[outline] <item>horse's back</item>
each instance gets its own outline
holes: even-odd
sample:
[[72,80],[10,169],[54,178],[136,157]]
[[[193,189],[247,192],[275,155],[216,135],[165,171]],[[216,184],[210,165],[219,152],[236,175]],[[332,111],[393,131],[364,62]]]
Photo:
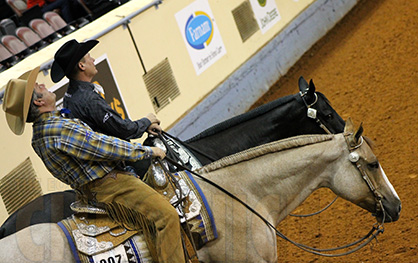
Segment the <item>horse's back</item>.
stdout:
[[8,263],[12,262],[16,263],[43,262],[74,262],[72,253],[65,236],[57,224],[45,223],[30,226],[19,231],[0,240],[0,251],[1,257],[0,262]]

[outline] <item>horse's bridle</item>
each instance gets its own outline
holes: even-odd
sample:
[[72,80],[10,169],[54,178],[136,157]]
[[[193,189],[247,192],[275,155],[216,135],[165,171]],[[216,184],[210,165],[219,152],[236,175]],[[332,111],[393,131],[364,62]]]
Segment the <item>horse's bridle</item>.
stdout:
[[382,202],[383,197],[373,184],[369,176],[364,168],[360,162],[360,156],[356,151],[364,142],[364,140],[362,136],[359,137],[360,141],[357,145],[353,145],[349,142],[348,137],[352,135],[352,133],[344,133],[344,137],[348,146],[349,152],[349,161],[356,165],[357,168],[361,174],[363,179],[366,183],[370,190],[373,194],[375,198],[376,204],[376,212],[382,212],[383,214],[382,222],[380,226],[383,227],[383,223],[385,220],[385,211]]
[[307,93],[305,92],[299,91],[300,95],[304,103],[307,108],[307,116],[312,119],[314,119],[323,130],[328,134],[332,134],[329,130],[321,121],[317,116],[317,110],[311,107],[313,106],[317,103],[318,99],[318,95],[315,93],[314,92],[315,98],[315,99],[313,103],[309,104],[307,102],[305,99],[305,97]]

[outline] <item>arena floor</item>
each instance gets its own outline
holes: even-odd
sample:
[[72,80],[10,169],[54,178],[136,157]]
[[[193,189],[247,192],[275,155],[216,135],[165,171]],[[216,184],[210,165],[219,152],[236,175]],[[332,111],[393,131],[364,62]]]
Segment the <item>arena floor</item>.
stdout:
[[[253,106],[257,106],[280,97],[298,92],[297,81],[300,75],[308,79],[313,79],[318,91],[325,94],[339,114],[345,119],[350,116],[358,126],[363,121],[364,133],[375,142],[374,151],[378,157],[387,175],[400,196],[402,203],[402,211],[399,221],[385,225],[385,232],[375,241],[361,250],[351,255],[337,258],[329,258],[312,255],[297,248],[285,241],[278,239],[279,262],[418,262],[418,229],[417,225],[418,211],[418,163],[418,90],[416,86],[418,82],[418,1],[402,0],[363,0],[330,32],[303,56],[300,61]],[[369,213],[342,199],[338,199],[334,205],[322,214],[307,219],[287,218],[279,225],[279,230],[299,242],[318,247],[325,248],[339,246],[353,241],[365,235],[370,229],[375,220]],[[333,200],[334,196],[331,191],[325,189],[316,192],[298,209],[297,213],[315,212]]]

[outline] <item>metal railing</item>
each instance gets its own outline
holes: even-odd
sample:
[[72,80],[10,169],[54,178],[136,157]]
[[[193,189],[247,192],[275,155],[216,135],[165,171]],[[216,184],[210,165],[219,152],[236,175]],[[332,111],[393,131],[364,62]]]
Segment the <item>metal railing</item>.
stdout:
[[[160,4],[162,4],[163,0],[155,0],[139,9],[127,16],[122,18],[121,20],[108,27],[96,34],[85,40],[88,40],[97,39],[113,30],[118,27],[121,26],[125,26],[130,23],[130,20],[148,9],[154,6],[155,6],[157,9]],[[53,58],[49,61],[44,63],[40,66],[40,70],[44,72],[45,75],[47,75],[48,71],[51,67],[53,62]],[[3,91],[0,91],[0,104],[2,104],[5,90],[1,90]]]

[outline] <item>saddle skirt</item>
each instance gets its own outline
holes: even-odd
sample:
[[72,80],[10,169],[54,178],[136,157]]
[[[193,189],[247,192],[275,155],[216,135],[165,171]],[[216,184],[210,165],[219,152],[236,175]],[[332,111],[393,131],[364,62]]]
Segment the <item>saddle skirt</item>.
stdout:
[[[104,210],[77,202],[70,206],[77,213],[69,218],[65,219],[58,223],[66,235],[73,253],[77,262],[105,262],[100,260],[104,258],[108,263],[108,259],[112,258],[117,262],[152,262],[151,256],[146,244],[142,231],[130,231],[120,226],[109,218]],[[197,183],[189,172],[185,171],[174,174],[175,184],[182,189],[173,189],[170,183],[162,184],[155,183],[161,179],[148,175],[144,179],[147,183],[166,198],[171,204],[178,204],[180,196],[181,208],[177,205],[177,210],[181,218],[183,229],[187,221],[188,227],[191,231],[195,244],[198,249],[208,242],[217,238],[217,232],[212,213],[205,197]]]

